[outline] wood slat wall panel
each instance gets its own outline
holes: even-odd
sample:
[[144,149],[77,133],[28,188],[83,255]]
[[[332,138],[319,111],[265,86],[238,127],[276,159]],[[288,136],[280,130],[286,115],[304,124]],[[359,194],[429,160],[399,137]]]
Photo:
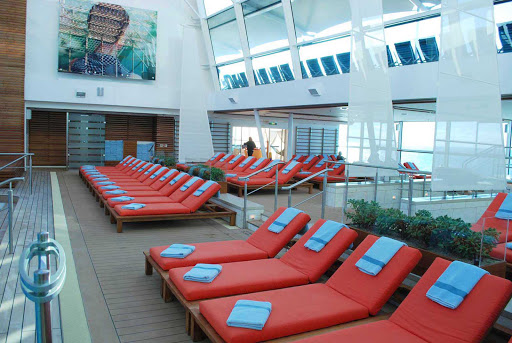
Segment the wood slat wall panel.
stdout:
[[[0,0],[0,113],[0,152],[19,153],[24,153],[24,96],[25,50],[26,0]],[[0,171],[0,181],[21,173],[21,169],[18,171],[8,170]],[[12,160],[8,158],[6,161],[0,161],[0,166]]]
[[162,154],[166,156],[172,156],[174,153],[175,129],[175,121],[174,117],[156,117],[156,154]]
[[29,122],[29,152],[34,153],[33,166],[66,166],[66,114],[60,112],[32,111],[32,118]]

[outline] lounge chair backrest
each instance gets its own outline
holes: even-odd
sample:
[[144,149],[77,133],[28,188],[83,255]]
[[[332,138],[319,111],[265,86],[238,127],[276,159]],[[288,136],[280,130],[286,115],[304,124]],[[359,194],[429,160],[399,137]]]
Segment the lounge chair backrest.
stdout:
[[381,271],[378,275],[372,276],[364,273],[355,266],[357,262],[376,241],[378,237],[369,234],[364,240],[345,261],[331,277],[326,284],[335,290],[360,304],[368,308],[370,314],[376,315],[420,260],[421,254],[417,249],[406,247],[402,247]]
[[230,154],[224,156],[216,162],[213,166],[219,168],[220,168],[228,163],[229,163],[229,161],[235,157],[234,155]]
[[447,260],[437,258],[434,262],[391,317],[390,321],[419,337],[429,342],[481,342],[509,300],[512,293],[512,283],[508,280],[491,275],[486,275],[480,280],[457,308],[453,310],[440,305],[427,298],[426,293],[450,264]]
[[[163,172],[157,171],[159,173],[155,178],[151,179],[153,175],[148,178],[144,184],[150,183],[150,187],[156,190],[159,190],[165,186],[169,181],[170,180],[180,172],[176,170],[171,171],[167,168],[161,168],[165,170]],[[163,177],[167,175],[169,175],[165,178]],[[153,180],[152,184],[151,180]]]
[[214,183],[209,187],[199,196],[195,196],[193,193],[186,198],[186,199],[181,202],[183,205],[187,207],[193,212],[197,211],[202,206],[212,197],[220,191],[221,187],[218,183]]
[[480,218],[471,228],[474,232],[481,232],[485,221],[485,229],[490,228],[494,228],[501,233],[498,238],[498,243],[502,243],[512,240],[512,222],[509,228],[509,234],[507,240],[507,225],[509,225],[506,220],[495,218],[495,216],[500,207],[507,195],[506,193],[498,193],[487,209]]
[[268,253],[269,257],[275,257],[290,240],[298,233],[302,230],[311,219],[309,215],[305,213],[300,213],[278,234],[269,231],[268,228],[286,209],[286,207],[280,207],[277,211],[268,218],[247,240],[248,243]]
[[196,178],[189,179],[187,182],[191,181],[191,180],[195,179],[195,182],[187,188],[188,189],[183,190],[183,185],[177,189],[172,193],[169,195],[169,199],[170,199],[174,202],[180,203],[193,193],[200,187],[204,184],[204,180],[201,179],[196,177]]
[[303,164],[299,162],[295,162],[296,164],[286,173],[284,173],[286,167],[291,166],[291,163],[286,166],[280,169],[278,177],[279,178],[279,182],[282,183],[282,182],[286,183],[290,180],[302,169],[303,165]]
[[327,220],[319,219],[301,238],[288,252],[286,252],[280,260],[290,266],[308,276],[310,282],[316,282],[327,270],[343,253],[357,237],[357,233],[349,228],[342,228],[320,252],[315,252],[303,246],[309,239]]
[[261,158],[256,161],[249,167],[249,171],[253,172],[261,169],[265,167],[270,163],[271,163],[271,160],[267,158]]
[[[281,169],[286,165],[280,164],[276,164],[281,161],[277,160],[273,160],[270,162],[264,167],[262,172],[256,175],[256,177],[261,178],[271,178],[275,176],[276,171],[276,167],[277,165],[277,169]],[[289,163],[293,161],[288,162]]]
[[[165,182],[167,183],[158,191],[163,194],[161,195],[167,196],[171,195],[173,193],[177,190],[191,178],[191,176],[185,173],[181,173],[185,175],[180,179],[173,185],[169,181],[173,179],[172,178],[168,178]],[[173,178],[179,175],[180,173],[173,175]]]
[[243,155],[237,155],[234,157],[228,162],[224,165],[224,168],[228,170],[232,170],[237,167],[240,163],[242,163],[245,158]]

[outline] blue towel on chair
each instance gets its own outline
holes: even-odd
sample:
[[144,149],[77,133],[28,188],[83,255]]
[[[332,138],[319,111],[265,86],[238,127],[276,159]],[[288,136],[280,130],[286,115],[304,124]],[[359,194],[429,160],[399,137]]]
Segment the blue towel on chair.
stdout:
[[231,156],[234,156],[230,154],[223,156],[219,161],[219,162],[223,162],[228,158]]
[[209,161],[213,161],[214,160],[218,157],[220,153],[216,153],[213,157],[211,157]]
[[235,177],[238,175],[236,174],[226,174],[225,177],[227,178],[231,177]]
[[119,197],[111,198],[112,201],[117,202],[124,202],[134,200],[134,197],[126,196],[123,196]]
[[269,231],[279,234],[299,213],[303,213],[304,212],[295,208],[288,208],[279,215],[279,216],[268,228]]
[[506,243],[506,248],[508,249],[512,249],[512,242],[510,243]]
[[249,167],[249,169],[254,170],[259,167],[260,164],[261,166],[261,162],[262,163],[267,159],[262,157],[263,158],[260,158]]
[[303,162],[303,164],[307,164],[311,162],[311,160],[316,156],[312,155],[311,156],[307,156],[309,157]]
[[220,273],[222,269],[222,266],[217,264],[203,264],[199,263],[184,275],[184,280],[188,281],[192,281],[206,283],[211,283]]
[[[160,181],[164,181],[174,173],[178,171],[175,169],[171,169],[173,170],[170,170],[166,173],[160,178]],[[153,177],[153,176],[154,175],[150,176]],[[157,176],[156,174],[155,177]]]
[[287,165],[289,166],[287,166],[283,169],[282,173],[285,174],[289,173],[299,162],[292,161],[292,162]]
[[95,168],[95,166],[93,165],[85,165],[81,167],[84,169],[88,169]]
[[112,195],[118,195],[125,194],[128,192],[124,190],[116,189],[118,190],[107,191],[104,193]]
[[137,203],[134,203],[130,204],[122,206],[122,209],[135,210],[137,210],[145,207],[147,205],[143,204]]
[[206,182],[193,193],[194,196],[199,196],[203,194],[209,187],[217,183],[214,181],[209,180],[209,181]]
[[159,166],[158,164],[154,164],[153,166],[147,169],[144,173],[144,175],[146,175],[150,173],[152,171]]
[[317,168],[319,168],[323,166],[326,162],[327,161],[329,160],[327,159],[322,159],[314,166]]
[[449,266],[437,280],[434,284],[428,291],[426,296],[433,301],[445,307],[452,309],[456,309],[462,302],[467,295],[471,292],[474,287],[485,274],[489,274],[488,272],[475,266],[458,261],[454,261]]
[[168,247],[168,248],[161,252],[160,256],[162,257],[177,258],[184,258],[191,254],[195,249],[195,246],[190,245],[178,244],[173,244]]
[[296,161],[302,157],[302,155],[296,155],[293,159],[293,161]]
[[189,174],[187,174],[182,172],[179,174],[170,181],[169,183],[172,185],[176,184],[179,180],[187,175]]
[[406,244],[402,242],[392,239],[385,237],[381,237],[376,241],[358,261],[355,265],[360,271],[373,276],[377,275],[387,264],[391,260],[401,247],[406,246]]
[[229,161],[228,164],[233,164],[242,157],[243,157],[242,155],[238,155],[236,156]]
[[119,189],[121,187],[113,185],[107,185],[109,186],[104,186],[100,187],[100,189],[111,190]]
[[185,191],[190,187],[196,182],[200,180],[202,180],[198,177],[193,177],[183,185],[180,189],[180,191],[184,192]]
[[93,181],[108,181],[109,179],[110,178],[102,177],[96,177],[91,180]]
[[246,165],[256,157],[250,156],[248,157],[238,165],[241,167],[244,167]]
[[304,246],[308,249],[318,252],[322,250],[339,231],[344,227],[346,227],[346,225],[333,221],[327,220],[309,239]]
[[116,184],[116,182],[108,181],[101,181],[103,182],[98,182],[98,185],[112,185]]
[[169,169],[165,168],[167,167],[163,167],[161,168],[154,173],[149,177],[150,179],[154,179],[159,175],[165,171]]
[[505,198],[496,214],[495,215],[496,218],[501,219],[507,220],[512,219],[512,194],[508,194]]
[[266,302],[245,300],[238,300],[235,305],[227,321],[227,325],[231,327],[236,327],[257,330],[262,330],[268,319],[272,310],[272,306],[270,302]]

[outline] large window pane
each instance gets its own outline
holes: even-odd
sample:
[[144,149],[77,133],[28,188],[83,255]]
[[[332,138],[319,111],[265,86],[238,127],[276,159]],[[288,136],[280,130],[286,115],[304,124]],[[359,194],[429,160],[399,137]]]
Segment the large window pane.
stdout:
[[243,56],[239,31],[236,19],[234,8],[231,8],[208,19],[208,24],[210,31],[210,35],[216,63],[221,63],[240,58]]
[[418,168],[423,171],[432,171],[432,166],[433,154],[429,153],[423,153],[405,152],[405,151],[401,153],[401,162],[402,164],[406,162],[411,162],[415,163]]
[[495,21],[497,25],[496,36],[497,49],[501,53],[505,53],[512,52],[512,2],[505,3],[494,5]]
[[403,122],[402,143],[402,149],[419,150],[433,151],[435,135],[435,122]]
[[233,5],[233,4],[232,0],[204,0],[206,15],[209,16],[218,12]]
[[288,46],[289,45],[286,25],[284,17],[284,13],[282,5],[280,1],[262,0],[249,0],[242,3],[245,18],[245,22],[249,44],[251,54],[256,54]]
[[348,73],[350,69],[350,37],[343,38],[310,45],[303,46],[299,48],[299,52],[301,63],[308,75],[303,75],[303,78],[310,77],[315,77],[327,75],[333,75],[343,73]]
[[290,51],[285,51],[253,59],[253,67],[255,75],[255,80],[257,85],[262,84],[278,83],[279,82],[290,81],[294,79],[291,57]]
[[351,27],[351,14],[349,0],[296,0],[292,2],[292,7],[296,34],[298,43],[305,42],[314,39],[325,37],[349,31]]
[[248,83],[246,73],[245,64],[244,62],[241,62],[222,66],[217,68],[218,72],[221,89],[228,89],[248,87]]
[[441,0],[417,0],[413,1],[409,0],[393,0],[391,1],[383,1],[383,9],[384,13],[383,18],[385,22],[413,15],[418,13],[440,8]]

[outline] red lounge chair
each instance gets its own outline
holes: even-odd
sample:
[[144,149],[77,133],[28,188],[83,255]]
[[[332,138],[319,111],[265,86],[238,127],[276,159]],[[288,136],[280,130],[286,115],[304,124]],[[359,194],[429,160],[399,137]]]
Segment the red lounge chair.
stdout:
[[225,153],[217,153],[209,159],[205,164],[211,166],[218,162],[218,161],[226,155]]
[[[233,178],[232,183],[243,186],[247,182],[248,185],[255,186],[262,186],[271,182],[274,180],[275,182],[275,166],[270,171],[261,173],[251,178],[247,181],[238,180]],[[282,185],[287,183],[302,169],[302,163],[298,162],[291,161],[279,170],[278,177],[278,184]],[[288,168],[289,165],[292,168]]]
[[[227,177],[228,182],[231,178],[237,179],[235,178],[246,176],[263,169],[268,168],[268,165],[273,161],[270,159],[263,159],[260,164],[256,165],[257,160],[251,163],[250,167],[240,170],[240,165],[232,171],[231,171],[225,174],[227,175],[232,174],[236,174],[236,177]],[[279,165],[280,168],[283,165]],[[275,174],[275,170],[274,168],[274,172]]]
[[165,271],[174,268],[193,266],[198,263],[222,263],[272,258],[276,256],[282,249],[310,220],[310,216],[302,212],[292,220],[281,233],[277,234],[269,231],[268,228],[284,211],[286,207],[281,207],[271,216],[245,241],[239,240],[201,243],[190,243],[196,247],[195,251],[184,259],[178,259],[161,257],[159,254],[170,246],[168,245],[151,248],[146,258],[147,262],[150,259],[156,264],[153,266]]
[[449,261],[437,258],[410,293],[389,319],[369,324],[358,326],[308,338],[296,342],[305,343],[328,343],[349,342],[368,343],[372,342],[387,343],[405,342],[410,343],[448,343],[481,342],[498,317],[509,300],[512,293],[512,282],[492,275],[485,275],[467,296],[458,308],[454,310],[442,306],[425,297],[427,292],[449,265]]
[[[378,238],[374,236],[368,236],[348,258],[325,284],[314,284],[203,301],[198,304],[200,312],[217,333],[228,343],[245,343],[258,342],[315,330],[362,319],[377,314],[422,257],[418,250],[408,247],[402,247],[388,263],[377,276],[371,276],[360,271],[355,264],[373,244]],[[227,326],[226,322],[237,300],[269,301],[272,305],[272,312],[264,328],[260,331],[231,327]]]
[[307,157],[304,161],[300,162],[303,164],[302,171],[304,171],[308,170],[314,166],[318,163],[323,160],[323,157],[319,155],[320,156],[311,156]]
[[329,166],[327,162],[323,159],[319,161],[314,165],[308,169],[307,170],[303,168],[303,170],[298,173],[294,176],[297,179],[303,179],[308,177],[327,168]]
[[[236,167],[231,170],[226,173],[228,174],[234,174],[243,173],[249,169],[258,159],[252,156],[249,156],[238,164]],[[263,160],[260,164],[262,168],[265,161],[264,162]],[[253,168],[256,169],[256,168],[257,167]]]
[[[123,180],[118,180],[110,177],[108,181],[112,181],[117,182],[113,185],[118,186],[122,189],[127,191],[132,190],[149,190],[158,189],[164,186],[157,182],[162,178],[159,170],[164,168],[161,168],[156,171],[148,175],[147,179],[143,172],[136,178],[130,182],[127,182]],[[93,187],[99,189],[100,192],[105,193],[100,183],[96,181],[92,181],[93,183]],[[178,172],[175,168],[172,170],[172,175],[176,174],[177,176]],[[152,187],[154,183],[158,184],[156,188]],[[169,171],[163,175],[168,175]]]
[[[119,169],[126,165],[132,161],[136,159],[130,155],[128,155],[115,166],[96,166],[95,168],[98,170],[112,170]],[[80,171],[84,171],[86,170],[83,165],[81,168],[80,166]]]
[[[406,169],[415,170],[415,171],[419,171],[419,168],[414,164],[416,163],[410,162],[405,162],[404,165]],[[413,178],[416,179],[425,179],[426,176],[426,179],[430,179],[432,177],[429,175],[413,175]]]
[[[123,185],[130,186],[143,185],[150,184],[155,180],[150,178],[154,173],[160,174],[159,170],[163,169],[164,167],[154,164],[156,165],[150,165],[146,167],[141,171],[139,171],[135,174],[131,176],[128,176],[124,178],[119,178],[116,176],[107,176],[108,181],[116,182],[117,186]],[[96,180],[92,179],[91,180],[93,187],[97,188],[99,181],[94,181]],[[149,181],[145,184],[145,181],[149,179]]]
[[168,282],[172,282],[186,299],[190,301],[214,298],[296,286],[316,282],[350,245],[357,238],[357,233],[350,229],[344,228],[318,253],[305,248],[304,245],[313,234],[327,221],[320,218],[314,225],[292,248],[279,259],[264,259],[249,261],[226,263],[222,265],[222,271],[212,283],[208,284],[196,282],[184,281],[183,277],[192,267],[177,268],[169,270],[169,278]]
[[293,155],[291,160],[289,161],[294,161],[301,162],[305,161],[308,157],[307,155]]
[[232,154],[226,154],[214,164],[212,166],[217,168],[221,168],[233,158],[236,156]]
[[221,167],[224,171],[229,171],[234,169],[241,163],[245,160],[245,156],[241,155],[237,155],[231,159]]

